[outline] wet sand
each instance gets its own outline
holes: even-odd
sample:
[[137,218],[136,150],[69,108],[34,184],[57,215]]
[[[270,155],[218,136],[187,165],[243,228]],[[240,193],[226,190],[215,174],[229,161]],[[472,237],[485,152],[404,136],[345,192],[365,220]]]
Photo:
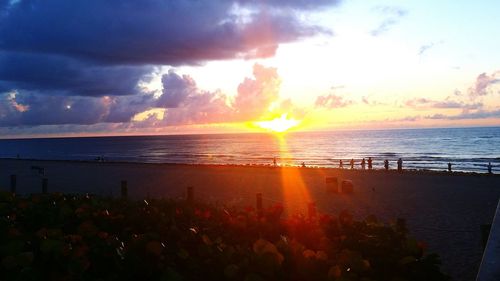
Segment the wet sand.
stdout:
[[[427,242],[430,251],[438,253],[443,261],[443,270],[451,275],[456,280],[473,280],[477,273],[482,253],[480,225],[491,223],[500,195],[500,175],[413,171],[398,172],[394,171],[343,170],[335,169],[250,166],[230,166],[155,164],[80,162],[67,161],[47,161],[0,159],[0,190],[9,190],[9,175],[17,174],[17,193],[39,193],[41,189],[41,177],[48,178],[48,192],[87,193],[118,196],[120,191],[120,180],[127,180],[130,198],[153,197],[183,197],[187,186],[193,186],[198,200],[240,205],[254,205],[256,192],[263,193],[264,205],[282,203],[291,209],[311,201],[315,202],[320,212],[333,212],[348,209],[359,218],[372,214],[386,221],[398,218],[406,218],[411,233],[415,238]],[[351,180],[354,186],[354,194],[335,194],[326,192],[325,177],[334,177]],[[42,176],[30,166],[39,166],[44,168],[46,175]]]

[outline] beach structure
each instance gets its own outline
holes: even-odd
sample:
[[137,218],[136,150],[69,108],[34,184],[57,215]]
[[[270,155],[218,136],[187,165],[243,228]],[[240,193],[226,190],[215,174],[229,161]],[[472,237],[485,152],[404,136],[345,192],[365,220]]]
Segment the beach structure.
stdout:
[[336,177],[328,177],[325,179],[326,187],[326,191],[329,193],[338,193],[339,191],[338,178]]
[[342,180],[341,187],[341,189],[342,193],[346,194],[350,194],[353,193],[354,189],[354,186],[351,180]]

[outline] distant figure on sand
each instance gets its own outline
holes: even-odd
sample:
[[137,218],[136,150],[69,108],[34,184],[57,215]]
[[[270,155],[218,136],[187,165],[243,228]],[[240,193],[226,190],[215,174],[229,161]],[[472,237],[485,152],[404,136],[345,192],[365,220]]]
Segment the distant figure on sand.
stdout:
[[492,174],[492,166],[490,161],[487,166],[488,172],[488,174]]
[[276,168],[277,164],[276,157],[274,157],[273,160],[273,166],[275,166]]
[[305,162],[302,162],[301,165],[301,167],[305,168],[306,167]]
[[351,159],[350,162],[350,169],[354,169],[354,159]]
[[361,162],[361,166],[364,171],[366,163],[365,161],[365,158],[363,158]]
[[450,161],[448,164],[448,172],[451,172],[453,170],[451,169],[452,165]]
[[369,157],[367,163],[368,161],[368,169],[371,170],[372,168],[372,159],[373,158]]
[[386,160],[384,160],[384,166],[385,170],[389,170],[389,162],[386,158]]
[[343,169],[343,162],[341,158],[339,161],[339,168],[342,169]]
[[402,167],[403,163],[402,158],[399,158],[397,162],[397,170],[400,172],[402,172]]

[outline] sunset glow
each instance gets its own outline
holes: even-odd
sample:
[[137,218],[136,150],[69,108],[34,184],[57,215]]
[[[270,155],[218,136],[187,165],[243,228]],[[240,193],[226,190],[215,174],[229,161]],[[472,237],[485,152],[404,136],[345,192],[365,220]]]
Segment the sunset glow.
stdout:
[[265,121],[255,122],[255,124],[261,128],[274,132],[281,133],[286,131],[300,124],[300,121],[296,120],[292,118],[288,118],[287,114],[286,113],[281,115],[281,116],[271,120],[267,121]]

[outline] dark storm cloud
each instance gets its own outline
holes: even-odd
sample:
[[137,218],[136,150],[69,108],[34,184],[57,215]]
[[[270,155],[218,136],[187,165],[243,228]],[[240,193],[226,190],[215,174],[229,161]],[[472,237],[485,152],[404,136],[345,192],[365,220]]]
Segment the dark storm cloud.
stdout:
[[[162,77],[163,89],[161,96],[155,98],[153,94],[144,93],[122,96],[108,96],[96,97],[56,95],[13,91],[8,93],[0,94],[0,127],[19,126],[78,124],[88,125],[100,123],[128,123],[137,114],[153,108],[166,109],[164,117],[159,121],[156,114],[152,114],[148,120],[144,120],[144,126],[151,124],[163,126],[233,122],[251,120],[258,118],[266,111],[273,102],[279,101],[280,79],[276,68],[266,67],[255,63],[253,70],[253,77],[248,77],[243,80],[238,87],[238,92],[234,99],[218,91],[212,92],[199,89],[193,79],[188,75],[181,76],[171,70]],[[289,110],[293,109],[293,104],[289,101],[281,104]]]
[[[178,123],[190,123],[209,120],[223,120],[226,113],[231,112],[230,118],[253,116],[261,109],[247,109],[236,101],[233,105],[224,94],[207,92],[198,89],[183,77],[170,73],[163,77],[163,96],[157,99],[137,88],[140,82],[149,79],[156,66],[198,64],[211,60],[242,58],[262,58],[274,55],[280,44],[331,31],[304,21],[303,13],[329,7],[338,4],[339,0],[321,0],[317,1],[295,0],[284,1],[216,0],[208,1],[186,0],[171,1],[153,0],[137,1],[133,0],[111,1],[85,0],[0,0],[0,126],[14,126],[46,124],[91,124],[103,122],[128,122],[135,114],[154,107],[168,108],[168,120]],[[257,104],[267,104],[269,97],[259,94]],[[237,94],[242,98],[247,90]]]
[[20,94],[15,92],[0,95],[0,127],[5,126],[28,126],[45,125],[68,124],[82,124],[89,125],[103,122],[107,123],[112,122],[128,122],[137,113],[147,110],[151,106],[153,99],[152,95],[112,96],[98,97],[88,97],[40,94],[34,93],[28,93]]
[[9,12],[0,18],[0,49],[5,50],[54,54],[87,59],[102,63],[125,64],[163,64],[174,65],[196,63],[201,61],[232,58],[251,53],[271,55],[279,43],[293,41],[305,36],[309,36],[325,31],[320,27],[308,24],[300,20],[298,14],[298,10],[319,8],[335,4],[339,1],[248,1],[226,0],[199,1],[191,0],[167,1],[153,0],[135,1],[131,0],[119,1],[75,0],[22,0],[8,8]]
[[59,56],[51,55],[44,55],[20,53],[0,52],[0,92],[4,92],[19,89],[43,93],[85,96],[126,95],[134,94],[138,92],[137,85],[140,80],[144,78],[153,71],[153,67],[143,66],[137,66],[133,67],[127,66],[99,66]]

